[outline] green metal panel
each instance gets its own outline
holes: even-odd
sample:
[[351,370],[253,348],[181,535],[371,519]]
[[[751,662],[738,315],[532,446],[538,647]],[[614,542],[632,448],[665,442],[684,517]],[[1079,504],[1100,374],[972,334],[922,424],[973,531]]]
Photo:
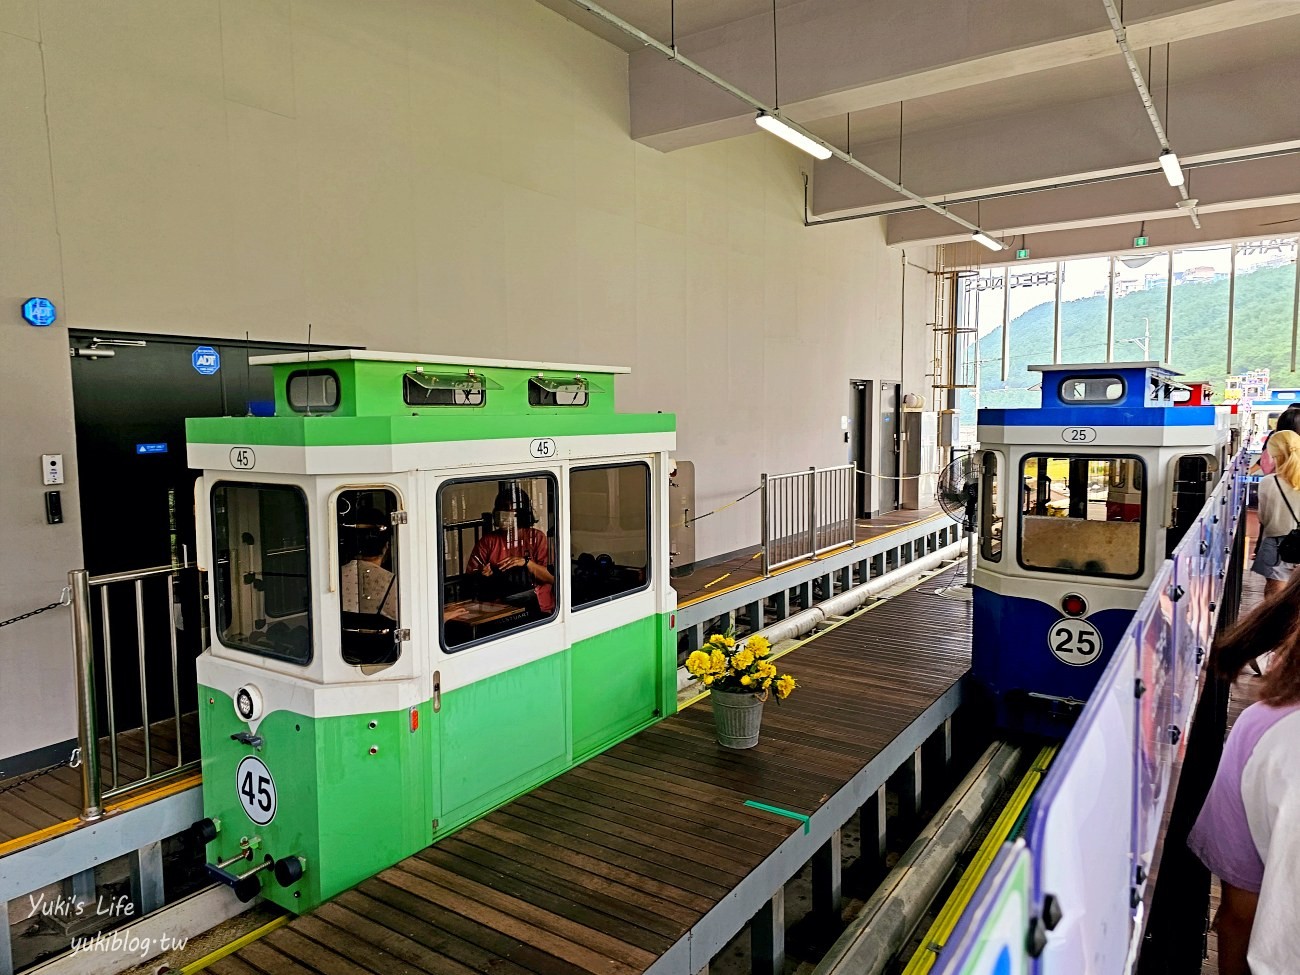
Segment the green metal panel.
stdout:
[[273,418],[241,417],[192,418],[186,421],[187,442],[194,443],[301,446],[349,446],[464,441],[530,437],[553,437],[670,432],[675,430],[674,414],[555,413],[541,410],[528,414],[496,415],[466,411],[459,414],[404,416],[278,416]]
[[574,645],[570,657],[573,710],[573,750],[576,761],[599,751],[662,714],[660,670],[661,656],[659,616],[651,616],[604,633]]
[[[443,694],[439,716],[442,808],[439,831],[463,824],[501,803],[556,775],[570,764],[569,707],[566,654],[558,653]],[[490,644],[476,652],[491,653]]]

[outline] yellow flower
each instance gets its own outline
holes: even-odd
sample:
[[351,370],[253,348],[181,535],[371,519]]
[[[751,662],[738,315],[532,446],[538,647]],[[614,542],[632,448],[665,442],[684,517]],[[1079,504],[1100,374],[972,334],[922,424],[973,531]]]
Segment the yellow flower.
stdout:
[[776,691],[779,699],[785,699],[798,686],[796,680],[790,675],[786,674],[779,677],[776,681]]
[[754,655],[747,649],[741,649],[732,656],[732,666],[738,670],[747,670],[754,662]]
[[710,644],[717,647],[721,647],[725,645],[724,642],[725,638],[720,634],[714,634],[709,639]]
[[698,650],[691,653],[686,659],[685,666],[689,673],[697,677],[700,676],[710,669],[711,665],[711,658],[709,654]]
[[761,661],[758,666],[757,675],[763,678],[768,678],[773,677],[777,674],[777,669],[774,664],[766,661]]
[[721,672],[725,671],[727,664],[727,658],[721,649],[713,648],[711,655],[710,669],[716,672]]
[[754,678],[749,675],[743,675],[740,679],[740,683],[744,686],[750,686],[753,684]]
[[756,635],[749,638],[746,642],[746,648],[751,651],[756,658],[761,658],[767,655],[770,650],[770,642],[760,635]]
[[726,647],[730,648],[735,646],[735,639],[729,636],[723,636],[723,642]]
[[702,682],[705,686],[710,686],[714,682],[715,678],[712,674],[707,674],[701,678]]

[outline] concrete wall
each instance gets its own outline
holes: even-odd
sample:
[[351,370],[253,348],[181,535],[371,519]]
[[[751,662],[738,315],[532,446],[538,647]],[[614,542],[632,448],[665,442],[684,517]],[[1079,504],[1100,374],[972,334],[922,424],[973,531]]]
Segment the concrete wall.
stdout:
[[[803,228],[802,154],[763,134],[665,156],[628,138],[627,55],[537,4],[515,0],[354,2],[350,0],[8,0],[0,10],[0,126],[7,144],[0,170],[0,342],[5,458],[0,474],[0,618],[51,600],[80,556],[66,327],[303,341],[310,321],[315,341],[380,349],[626,364],[635,370],[618,387],[622,409],[676,411],[681,457],[696,462],[699,510],[728,502],[756,484],[759,473],[841,462],[846,457],[839,417],[849,411],[849,379],[895,377],[906,354],[905,386],[921,391],[928,352],[926,274],[908,268],[907,340],[902,350],[902,253],[885,247],[879,220]],[[71,662],[65,612],[0,630],[0,759],[73,734]],[[757,539],[757,498],[699,523],[700,558],[742,547]],[[61,451],[69,460],[65,526],[44,526],[38,454]],[[17,307],[32,293],[56,300],[61,321],[45,331],[23,325]],[[916,250],[907,259],[932,265],[931,252]]]

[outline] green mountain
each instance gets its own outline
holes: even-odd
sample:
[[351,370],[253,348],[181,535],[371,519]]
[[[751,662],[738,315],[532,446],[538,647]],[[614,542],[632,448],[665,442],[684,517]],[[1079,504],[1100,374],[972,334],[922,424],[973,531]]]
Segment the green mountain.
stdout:
[[[1166,291],[1163,285],[1115,298],[1114,305],[1116,360],[1165,360],[1191,380],[1211,380],[1221,395],[1227,373],[1227,333],[1229,282],[1225,276],[1214,281],[1175,283],[1173,290],[1173,347],[1166,356],[1165,343]],[[1272,387],[1300,387],[1300,373],[1290,372],[1295,265],[1263,268],[1237,276],[1235,294],[1233,374],[1264,367],[1270,368]],[[1046,301],[1023,312],[1009,323],[1008,381],[1001,381],[1002,327],[995,328],[979,340],[981,407],[1032,407],[1040,405],[1039,374],[1029,372],[1027,367],[1053,361],[1053,301]],[[1106,330],[1106,297],[1101,295],[1061,303],[1063,362],[1105,362]],[[968,423],[974,419],[974,396],[962,390],[960,408]],[[1143,340],[1149,322],[1149,354],[1144,355],[1140,344]]]

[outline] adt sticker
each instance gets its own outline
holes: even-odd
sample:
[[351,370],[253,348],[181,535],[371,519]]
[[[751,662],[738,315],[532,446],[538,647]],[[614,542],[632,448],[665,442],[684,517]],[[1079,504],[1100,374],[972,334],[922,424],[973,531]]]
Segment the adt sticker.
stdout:
[[219,353],[211,346],[199,346],[192,352],[192,364],[194,369],[202,375],[213,375],[220,369],[221,362]]
[[24,303],[22,312],[25,320],[33,326],[50,326],[57,318],[55,305],[49,300],[41,297],[34,297],[29,299]]

